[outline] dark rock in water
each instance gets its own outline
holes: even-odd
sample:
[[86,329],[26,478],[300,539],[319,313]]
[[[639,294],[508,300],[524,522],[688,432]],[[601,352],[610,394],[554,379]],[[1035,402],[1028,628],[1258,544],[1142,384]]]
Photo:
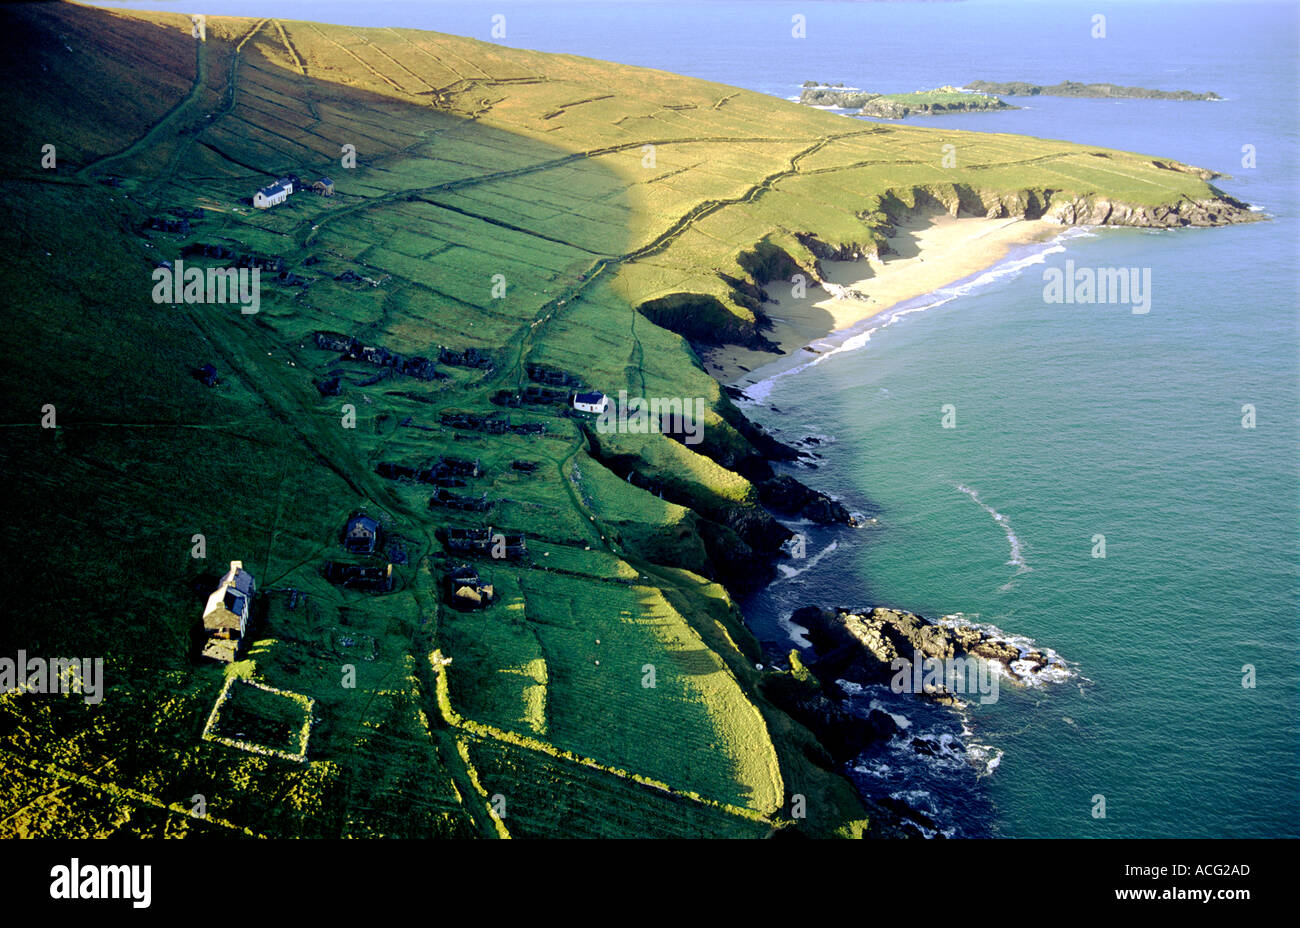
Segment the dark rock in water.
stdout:
[[879,709],[872,709],[866,719],[867,724],[874,736],[874,740],[887,740],[897,734],[902,730],[891,714]]
[[907,820],[933,832],[937,832],[938,828],[937,823],[927,815],[914,808],[905,802],[891,797],[887,797],[877,800],[877,804],[895,814],[901,819]]
[[923,737],[914,737],[910,743],[910,746],[914,752],[923,756],[932,757],[938,755],[941,751],[941,746],[938,742],[931,738]]
[[[1026,660],[1035,671],[1050,664],[1049,658],[1041,651],[1035,650],[1023,655],[1016,645],[972,626],[951,627],[935,623],[917,614],[883,607],[861,610],[833,609],[811,606],[795,610],[791,621],[808,629],[808,637],[818,657],[809,667],[822,681],[845,678],[862,683],[887,683],[895,674],[890,665],[896,658],[912,661],[915,656],[945,660],[957,657],[977,657],[1010,668],[1013,662]],[[949,705],[956,699],[940,685],[926,691],[932,699]]]
[[763,681],[764,692],[770,700],[814,733],[820,743],[835,763],[842,764],[858,756],[873,744],[886,741],[901,730],[888,713],[873,709],[865,720],[850,710],[835,687],[825,687],[802,667],[800,673],[773,675]]
[[832,499],[825,494],[807,487],[788,475],[781,475],[759,483],[757,487],[760,499],[764,504],[779,512],[793,514],[820,524],[833,524],[850,525],[855,524],[850,512],[840,503]]

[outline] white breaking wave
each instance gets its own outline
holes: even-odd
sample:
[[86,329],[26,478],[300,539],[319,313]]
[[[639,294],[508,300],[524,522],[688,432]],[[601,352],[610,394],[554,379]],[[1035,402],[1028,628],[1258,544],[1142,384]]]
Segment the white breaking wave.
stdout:
[[964,484],[957,484],[956,488],[961,492],[967,495],[990,515],[1003,529],[1010,546],[1010,558],[1006,563],[1010,566],[1016,566],[1019,574],[1033,570],[1027,564],[1023,555],[1022,543],[1012,529],[1009,519],[1005,515],[998,512],[979,498],[977,491]]
[[916,298],[904,301],[895,308],[868,320],[869,327],[859,331],[847,329],[811,343],[809,347],[816,352],[816,356],[804,363],[776,373],[743,389],[744,395],[756,403],[766,400],[777,381],[814,367],[837,355],[862,349],[868,344],[875,333],[909,315],[941,306],[1005,278],[1014,277],[1030,267],[1045,263],[1049,256],[1065,251],[1064,241],[1098,235],[1089,226],[1068,227],[1038,250],[1021,257],[1002,261],[985,270]]
[[[972,621],[960,612],[940,617],[938,624],[947,627],[971,627],[995,639],[1015,646],[1023,656],[1035,651],[1041,653],[1048,661],[1047,665],[1036,671],[1028,660],[1012,661],[1010,669],[995,661],[988,663],[998,672],[1026,686],[1035,686],[1047,683],[1060,683],[1080,675],[1053,649],[1039,645],[1029,636],[1007,634],[995,625]],[[1081,683],[1087,679],[1080,677]]]
[[808,629],[792,621],[790,617],[784,616],[778,617],[778,622],[793,642],[802,649],[812,649],[812,644],[807,637]]
[[902,730],[910,728],[912,724],[911,720],[902,714],[891,712],[878,700],[872,699],[869,704],[869,709],[883,711],[890,716],[898,727]]
[[773,582],[773,585],[789,580],[800,575],[813,567],[827,555],[837,549],[838,545],[837,541],[832,541],[812,558],[806,558],[801,561],[803,566],[796,568],[784,563],[778,563],[777,566],[781,576]]

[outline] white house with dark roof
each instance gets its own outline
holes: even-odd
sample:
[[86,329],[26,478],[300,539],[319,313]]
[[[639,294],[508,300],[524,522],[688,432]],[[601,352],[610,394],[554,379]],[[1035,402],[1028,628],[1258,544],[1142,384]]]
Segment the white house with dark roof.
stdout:
[[602,414],[607,410],[609,403],[608,397],[600,392],[580,392],[573,396],[572,405],[575,410],[589,413]]
[[253,197],[253,204],[255,208],[265,209],[284,202],[293,191],[292,184],[282,181],[278,181],[258,190]]

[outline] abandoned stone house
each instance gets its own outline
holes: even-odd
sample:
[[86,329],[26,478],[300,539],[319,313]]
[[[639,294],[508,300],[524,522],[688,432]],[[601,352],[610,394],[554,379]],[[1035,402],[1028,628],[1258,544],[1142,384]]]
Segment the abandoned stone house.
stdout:
[[429,508],[447,508],[455,511],[472,512],[485,512],[492,508],[493,504],[487,497],[486,491],[481,497],[463,496],[452,493],[445,489],[439,488],[428,501]]
[[215,386],[218,382],[218,373],[216,367],[209,362],[194,371],[194,376],[202,383],[206,386],[211,387]]
[[323,196],[329,197],[334,195],[334,183],[330,177],[322,177],[312,185],[312,190],[317,193]]
[[166,217],[152,217],[148,220],[147,229],[182,235],[189,235],[191,231],[190,223],[188,218],[175,219]]
[[446,589],[449,605],[461,610],[470,609],[485,608],[495,600],[493,585],[482,583],[476,571],[468,565],[462,565],[449,571],[446,578]]
[[570,387],[581,387],[581,382],[578,378],[566,371],[528,362],[526,369],[528,375],[533,381],[551,386]]
[[372,554],[377,550],[379,543],[380,526],[376,520],[363,514],[358,513],[352,516],[346,524],[344,538],[344,547],[350,552],[356,554]]
[[242,561],[231,560],[229,570],[220,580],[217,587],[209,596],[203,614],[203,625],[207,638],[203,650],[204,656],[227,662],[233,661],[241,640],[246,633],[256,586],[254,578],[243,568]]
[[523,533],[515,532],[496,532],[490,528],[444,528],[437,533],[450,552],[488,557],[516,559],[524,557],[527,553],[526,540]]
[[330,582],[347,588],[366,592],[383,593],[391,591],[394,587],[393,566],[390,562],[384,567],[343,564],[327,560],[324,566],[324,575]]

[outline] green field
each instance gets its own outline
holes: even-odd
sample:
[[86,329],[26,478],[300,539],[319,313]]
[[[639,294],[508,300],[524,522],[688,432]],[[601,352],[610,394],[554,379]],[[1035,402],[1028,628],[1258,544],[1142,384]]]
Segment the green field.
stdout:
[[[1216,197],[1202,172],[1147,157],[1035,139],[862,124],[736,88],[573,57],[520,51],[435,33],[212,17],[198,44],[184,15],[111,12],[58,3],[4,7],[14,144],[0,148],[0,263],[11,352],[0,372],[11,525],[5,544],[7,602],[0,651],[105,658],[109,691],[100,706],[51,697],[0,695],[0,834],[27,835],[764,835],[786,826],[828,836],[863,818],[861,804],[809,736],[760,694],[757,650],[709,559],[740,540],[736,526],[771,523],[736,463],[754,455],[739,416],[683,338],[638,311],[647,304],[680,308],[660,320],[751,339],[757,320],[746,291],[784,260],[811,270],[816,243],[878,249],[893,218],[933,205],[990,215],[1100,198],[1143,208]],[[691,448],[658,435],[601,436],[600,447],[559,407],[500,408],[491,396],[528,386],[528,363],[559,367],[605,393],[705,398],[710,410],[703,445]],[[281,258],[303,287],[263,278],[261,311],[250,316],[229,305],[153,303],[151,269],[195,242]],[[204,724],[230,675],[301,696],[313,705],[305,760],[297,762],[203,739]],[[261,612],[235,665],[196,661],[190,639],[207,591],[233,558],[257,576]],[[474,562],[499,599],[481,613],[447,610],[440,589],[449,561],[435,533],[446,525],[526,532],[528,560]],[[378,595],[332,585],[321,572],[325,560],[354,561],[339,544],[344,519],[360,508],[381,521],[392,546],[364,563],[394,563],[394,590]],[[493,358],[492,370],[438,365],[446,379],[421,381],[316,347],[319,330],[337,331],[409,356],[478,347]],[[378,476],[383,461],[421,468],[447,456],[479,461],[482,474],[457,491],[491,501],[484,513],[429,509],[430,486]],[[292,746],[291,719],[258,696],[220,729]],[[244,200],[284,172],[335,178],[333,198],[302,191],[264,212]],[[544,434],[486,434],[443,425],[448,410],[545,425]],[[144,230],[149,219],[198,209],[188,235]],[[663,497],[631,484],[614,463],[663,484]],[[796,792],[818,813],[794,822],[786,814]],[[220,382],[206,388],[191,373],[209,362]],[[341,394],[324,396],[315,384],[338,375]],[[499,792],[513,811],[498,820],[489,800]],[[44,144],[56,146],[57,168],[40,167]],[[956,146],[957,168],[941,166],[945,145]],[[356,146],[355,168],[339,163],[345,145]]]

